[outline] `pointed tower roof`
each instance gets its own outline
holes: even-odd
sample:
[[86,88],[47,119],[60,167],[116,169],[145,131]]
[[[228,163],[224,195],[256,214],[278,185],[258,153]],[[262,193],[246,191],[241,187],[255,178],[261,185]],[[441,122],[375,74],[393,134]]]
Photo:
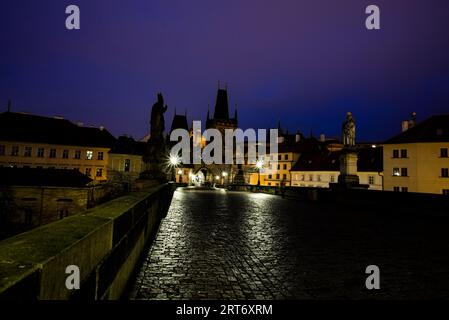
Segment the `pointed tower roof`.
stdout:
[[227,120],[229,120],[229,114],[228,97],[227,90],[225,89],[220,89],[219,87],[217,94],[217,95],[214,114],[214,119]]
[[176,129],[184,129],[188,131],[188,124],[186,115],[179,115],[175,114],[173,118],[172,124],[171,127],[171,132],[175,130]]

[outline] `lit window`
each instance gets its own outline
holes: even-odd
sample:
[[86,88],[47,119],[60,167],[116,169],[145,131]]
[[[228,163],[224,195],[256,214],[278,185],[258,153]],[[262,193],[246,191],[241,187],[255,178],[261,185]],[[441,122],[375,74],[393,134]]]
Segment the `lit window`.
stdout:
[[401,174],[400,169],[398,168],[393,168],[393,176],[400,176]]
[[96,170],[96,177],[102,177],[102,173],[103,169],[99,168]]
[[124,166],[124,170],[125,172],[129,172],[130,170],[130,159],[125,159]]
[[37,157],[41,158],[44,157],[44,150],[45,152],[44,148],[38,148],[37,153]]
[[69,150],[63,150],[62,158],[64,159],[68,159],[69,157]]
[[24,155],[26,157],[31,157],[32,153],[32,147],[27,146],[26,148],[25,146]]
[[11,152],[11,156],[18,156],[19,154],[19,147],[17,146],[12,146]]
[[448,178],[449,176],[449,168],[442,168],[441,171],[441,177]]
[[76,150],[75,153],[75,154],[74,158],[77,159],[81,159],[81,151],[80,150]]
[[52,158],[56,158],[56,149],[50,149],[49,157]]
[[441,148],[440,151],[440,157],[445,158],[449,157],[448,156],[448,148]]
[[100,160],[103,160],[104,154],[103,152],[98,152],[98,158],[96,159]]
[[86,159],[88,160],[92,160],[93,158],[93,151],[89,150],[86,152]]

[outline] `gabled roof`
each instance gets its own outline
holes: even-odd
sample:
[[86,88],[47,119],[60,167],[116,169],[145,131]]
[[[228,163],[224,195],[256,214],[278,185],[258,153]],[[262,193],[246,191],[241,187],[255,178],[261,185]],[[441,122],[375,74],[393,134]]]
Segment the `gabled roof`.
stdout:
[[115,139],[106,129],[102,128],[87,127],[79,126],[65,119],[40,116],[21,113],[8,112],[4,112],[0,114],[0,140],[11,141],[37,143],[43,143],[61,145],[67,145],[93,147],[110,147],[114,144]]
[[[340,171],[340,161],[341,151],[335,151],[337,152],[317,153],[306,153],[301,156],[293,167],[291,171]],[[369,147],[365,148],[358,149],[358,157],[357,168],[359,172],[381,172],[383,168],[382,148],[374,148]]]
[[1,175],[0,185],[13,186],[38,186],[61,187],[85,187],[93,180],[88,177],[77,170],[53,169],[25,168],[0,168],[0,177]]
[[147,142],[135,141],[133,138],[125,136],[120,136],[116,141],[116,142],[112,148],[109,153],[116,154],[139,155],[143,156],[145,154],[148,143]]
[[421,142],[449,142],[449,115],[437,115],[431,117],[411,128],[403,132],[384,142],[384,144],[416,143]]

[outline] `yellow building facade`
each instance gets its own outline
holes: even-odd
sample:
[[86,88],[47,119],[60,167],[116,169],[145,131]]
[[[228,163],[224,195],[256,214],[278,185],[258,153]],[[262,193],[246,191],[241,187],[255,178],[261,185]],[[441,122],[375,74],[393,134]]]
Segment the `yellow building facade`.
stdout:
[[383,158],[384,166],[384,190],[389,191],[411,192],[441,194],[449,195],[449,159],[448,155],[449,145],[449,115],[441,115],[439,116],[434,116],[411,128],[407,128],[400,134],[390,139],[384,143],[384,154]]
[[5,112],[0,114],[0,166],[5,167],[30,168],[47,168],[76,170],[89,177],[95,182],[100,182],[108,179],[109,152],[116,140],[105,128],[86,127],[78,125],[60,117],[45,117],[23,113]]
[[417,192],[422,193],[449,194],[449,175],[448,177],[449,163],[448,153],[449,147],[449,142],[430,142],[428,143],[416,143],[388,144],[384,145],[384,171],[385,169],[384,187],[386,191]]
[[102,181],[107,179],[108,166],[109,148],[100,148],[37,143],[2,141],[0,139],[0,166],[8,167],[29,168],[41,168],[72,169],[77,170],[89,177],[95,181]]

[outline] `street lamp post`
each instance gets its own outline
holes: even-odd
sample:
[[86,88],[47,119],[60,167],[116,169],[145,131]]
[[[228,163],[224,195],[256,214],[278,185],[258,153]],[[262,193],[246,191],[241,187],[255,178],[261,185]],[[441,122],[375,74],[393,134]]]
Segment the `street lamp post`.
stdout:
[[172,178],[173,182],[176,182],[176,171],[177,167],[180,163],[180,158],[176,155],[170,155],[169,162],[172,167],[173,167],[172,174]]
[[262,160],[258,160],[256,163],[256,167],[258,172],[258,179],[257,186],[260,186],[260,171],[263,166],[263,162]]

